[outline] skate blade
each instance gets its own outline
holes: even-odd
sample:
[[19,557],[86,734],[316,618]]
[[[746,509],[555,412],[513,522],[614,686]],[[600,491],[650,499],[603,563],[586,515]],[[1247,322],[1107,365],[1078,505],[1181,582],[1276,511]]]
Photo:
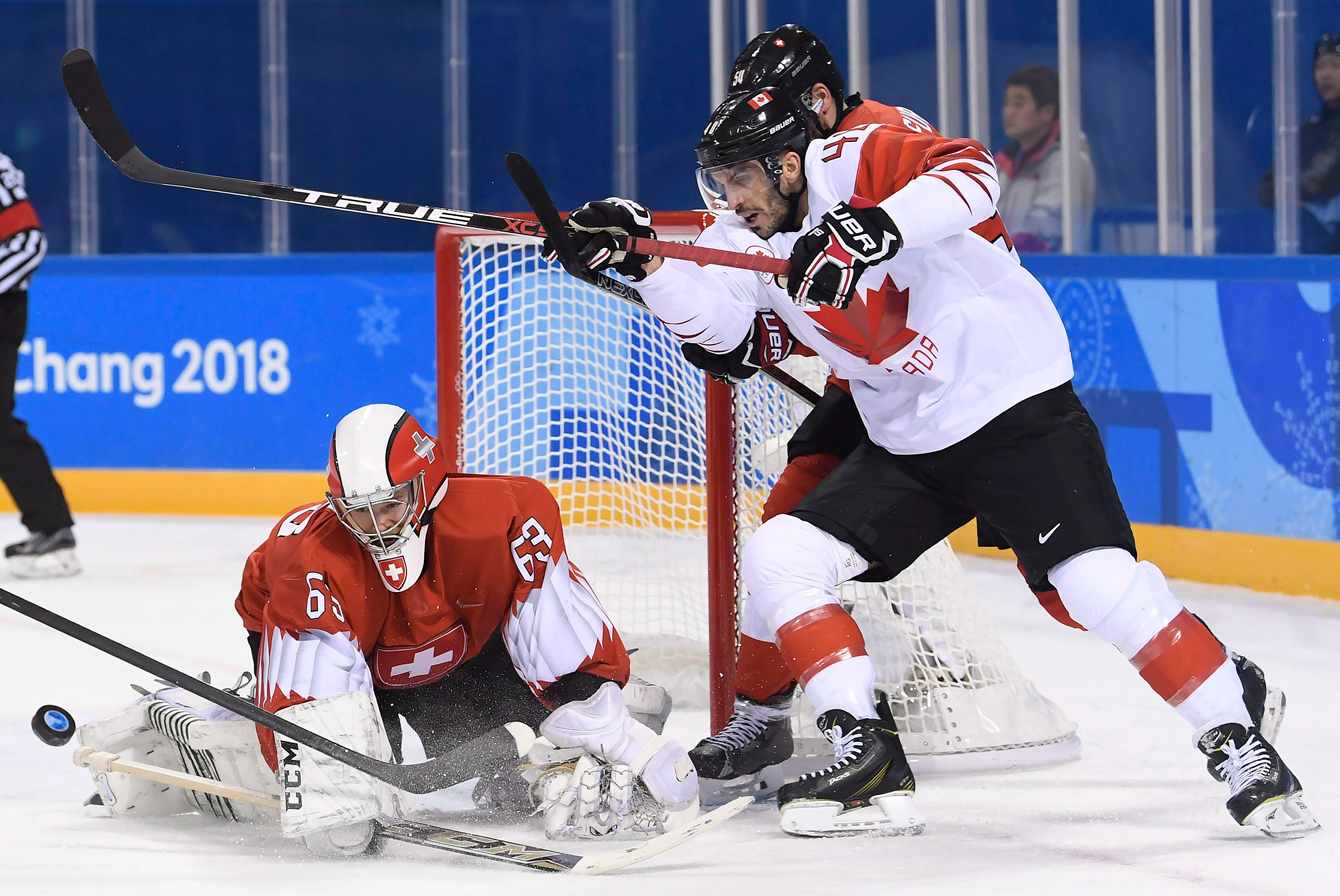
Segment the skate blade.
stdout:
[[1321,827],[1302,799],[1301,793],[1295,793],[1285,797],[1268,801],[1257,808],[1242,821],[1243,826],[1254,826],[1267,836],[1278,839],[1293,839],[1302,837]]
[[756,773],[729,779],[717,779],[699,778],[700,803],[705,807],[713,807],[726,804],[742,796],[752,796],[756,802],[762,802],[772,797],[786,780],[780,766],[771,766]]
[[78,574],[81,570],[73,549],[66,547],[41,556],[16,556],[7,558],[10,574],[16,578],[23,579],[66,577]]
[[909,793],[893,793],[870,798],[872,805],[844,810],[840,802],[825,800],[796,800],[781,808],[781,826],[783,831],[796,836],[821,837],[864,835],[907,836],[922,834],[925,828],[925,821]]
[[1259,727],[1262,737],[1274,746],[1276,738],[1281,727],[1287,703],[1284,692],[1279,689],[1269,688],[1264,703],[1262,718]]

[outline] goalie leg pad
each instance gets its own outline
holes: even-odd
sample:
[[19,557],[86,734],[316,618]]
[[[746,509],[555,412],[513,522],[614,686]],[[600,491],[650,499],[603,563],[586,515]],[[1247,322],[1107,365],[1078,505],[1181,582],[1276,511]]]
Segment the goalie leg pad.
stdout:
[[[80,726],[77,733],[80,746],[119,755],[127,760],[156,765],[178,772],[186,771],[169,739],[150,726],[144,701],[137,702],[105,718]],[[90,768],[90,772],[102,801],[95,814],[117,817],[138,816],[166,816],[190,812],[195,810],[182,789],[114,772],[103,772]]]
[[[115,713],[78,728],[79,745],[129,760],[196,775],[247,790],[279,795],[275,780],[261,756],[254,725],[214,706],[192,705],[198,699],[176,688],[156,692]],[[102,801],[97,814],[111,816],[163,816],[195,811],[229,821],[248,821],[274,818],[274,810],[156,783],[133,776],[90,769]]]
[[[340,845],[364,840],[359,832],[371,829],[366,823],[385,817],[400,817],[403,813],[401,795],[389,786],[336,760],[276,734],[279,764],[277,771],[283,791],[281,799],[281,831],[288,837],[303,837],[317,844],[316,852],[324,853],[327,845],[338,854],[348,854]],[[370,696],[361,689],[284,708],[277,715],[361,753],[383,761],[391,761],[391,750],[380,716]],[[352,830],[317,839],[311,835],[346,826]]]

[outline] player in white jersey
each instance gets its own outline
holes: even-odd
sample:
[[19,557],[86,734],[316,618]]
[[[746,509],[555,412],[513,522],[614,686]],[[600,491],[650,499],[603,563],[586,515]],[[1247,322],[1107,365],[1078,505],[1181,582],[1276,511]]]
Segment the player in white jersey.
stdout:
[[874,830],[913,834],[925,826],[912,800],[915,785],[890,717],[872,699],[874,670],[859,629],[838,603],[836,586],[856,576],[889,578],[974,516],[984,520],[1012,546],[1034,591],[1053,585],[1071,619],[1115,644],[1161,697],[1191,724],[1215,775],[1229,782],[1231,816],[1275,836],[1298,836],[1317,827],[1293,776],[1245,706],[1242,683],[1222,644],[1174,597],[1156,566],[1136,561],[1135,544],[1095,427],[1071,386],[1072,371],[1067,336],[1047,294],[1015,258],[994,248],[971,229],[993,213],[999,189],[992,157],[978,143],[947,140],[909,110],[898,124],[863,125],[816,141],[809,115],[779,88],[732,96],[713,113],[698,149],[703,196],[725,213],[701,235],[699,245],[789,258],[792,272],[783,285],[768,275],[619,253],[610,231],[650,234],[650,215],[626,199],[587,204],[569,219],[582,259],[593,269],[609,266],[636,280],[651,309],[678,337],[717,352],[730,351],[755,331],[760,310],[774,313],[773,345],[805,344],[849,382],[869,437],[789,513],[764,522],[745,547],[742,567],[748,594],[741,621],[741,635],[774,642],[817,710],[818,724],[835,746],[836,764],[778,791],[784,831],[815,835]]

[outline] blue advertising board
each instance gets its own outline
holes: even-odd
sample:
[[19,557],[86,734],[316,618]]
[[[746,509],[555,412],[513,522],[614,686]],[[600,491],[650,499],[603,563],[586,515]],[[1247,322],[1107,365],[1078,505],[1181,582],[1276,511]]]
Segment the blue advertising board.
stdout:
[[[262,470],[317,471],[325,465],[327,438],[340,414],[365,402],[388,401],[411,409],[431,432],[437,426],[432,256],[425,254],[59,258],[49,260],[33,281],[29,330],[19,358],[18,407],[59,468]],[[1331,541],[1340,533],[1340,362],[1335,339],[1340,322],[1340,259],[1028,257],[1024,260],[1052,295],[1070,336],[1078,390],[1101,428],[1121,495],[1134,522]],[[523,427],[508,438],[551,442],[545,427]],[[590,350],[637,354],[604,338]],[[598,419],[600,409],[570,408],[573,419]],[[523,376],[551,375],[553,370],[542,365]]]
[[432,431],[436,425],[435,362],[432,257],[426,253],[269,257],[257,256],[53,258],[33,278],[27,338],[21,348],[16,394],[19,416],[27,419],[57,467],[318,470],[325,465],[328,435],[343,412],[369,402],[385,401],[411,408]]

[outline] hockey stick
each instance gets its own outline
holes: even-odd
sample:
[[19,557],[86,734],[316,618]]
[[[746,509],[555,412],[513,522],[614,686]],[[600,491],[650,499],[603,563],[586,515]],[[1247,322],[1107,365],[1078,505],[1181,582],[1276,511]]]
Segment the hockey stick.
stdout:
[[514,722],[487,732],[444,755],[419,764],[403,765],[380,761],[350,749],[267,711],[233,694],[225,692],[5,590],[0,589],[0,604],[65,634],[301,744],[335,759],[401,790],[421,794],[433,792],[477,776],[482,768],[524,755],[534,742],[535,735],[527,726]]
[[[701,816],[689,825],[626,849],[583,856],[549,850],[415,821],[379,823],[377,832],[385,838],[478,858],[509,863],[538,870],[594,875],[633,865],[680,845],[737,814],[753,802],[753,797],[742,797]],[[276,810],[280,809],[280,799],[265,794],[231,786],[214,780],[124,759],[115,754],[83,748],[75,752],[74,764],[99,772],[114,772]]]
[[[123,174],[143,182],[375,215],[388,218],[470,228],[483,231],[545,237],[545,233],[536,222],[501,216],[311,190],[168,168],[147,157],[137,146],[117,117],[91,55],[83,47],[70,50],[62,59],[62,80],[75,109],[97,144]],[[790,267],[784,260],[636,238],[636,252],[780,274],[786,274]]]
[[215,780],[175,771],[157,766],[122,759],[119,755],[85,747],[74,751],[74,765],[96,772],[113,772],[216,796],[233,801],[243,802],[275,810],[280,810],[280,799],[269,795],[227,785]]
[[[647,304],[635,287],[603,275],[595,274],[578,260],[576,250],[548,191],[539,175],[524,156],[517,153],[507,153],[505,167],[546,232],[562,266],[570,275],[596,286],[648,311]],[[820,396],[788,373],[776,367],[764,367],[761,372],[812,406],[818,403]],[[647,254],[640,247],[643,241],[638,238],[629,237],[632,251]],[[722,250],[702,249],[702,253]],[[741,255],[745,253],[725,253],[731,255]],[[771,259],[786,264],[782,259]]]

